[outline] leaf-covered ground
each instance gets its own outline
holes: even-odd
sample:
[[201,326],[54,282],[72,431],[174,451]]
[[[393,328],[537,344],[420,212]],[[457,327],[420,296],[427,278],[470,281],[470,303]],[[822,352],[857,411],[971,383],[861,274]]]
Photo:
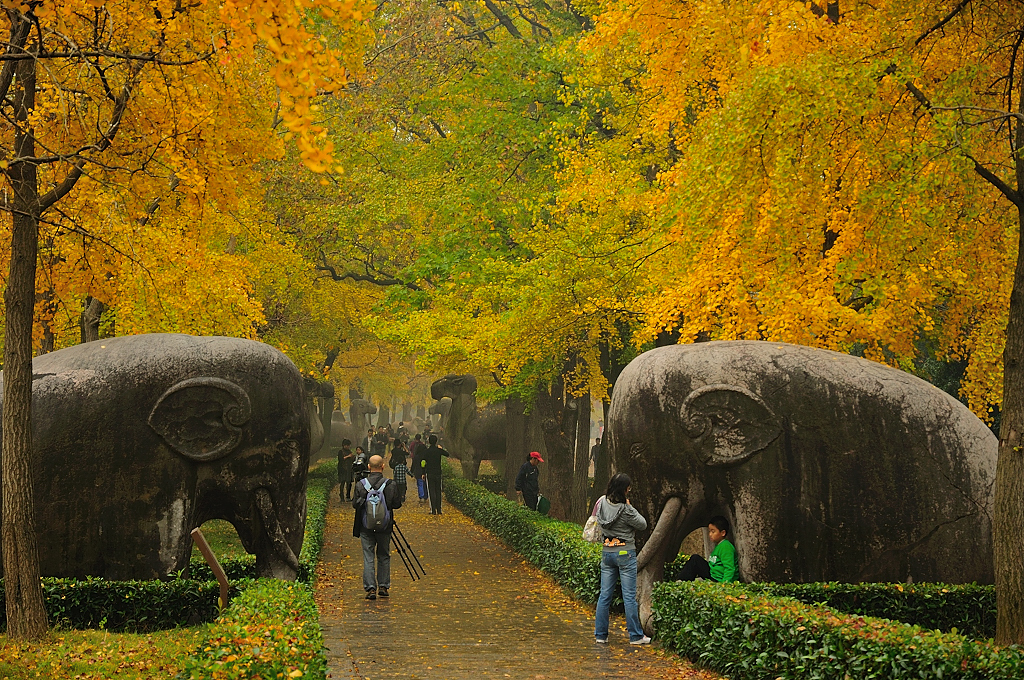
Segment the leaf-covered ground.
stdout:
[[205,630],[205,626],[192,628],[162,631],[149,634],[116,634],[98,630],[74,631],[51,631],[43,641],[34,643],[16,643],[0,634],[0,680],[46,679],[61,680],[85,680],[107,678],[141,679],[146,678],[171,678],[179,672],[183,661],[196,646]]
[[362,562],[359,540],[352,536],[352,509],[338,505],[336,490],[328,516],[327,539],[318,575],[317,597],[333,680],[344,678],[401,678],[414,679],[500,678],[529,679],[640,677],[660,679],[710,680],[718,678],[654,647],[630,647],[622,616],[613,617],[611,641],[607,646],[593,643],[593,610],[566,595],[561,587],[446,503],[443,516],[430,516],[428,506],[418,504],[411,486],[412,500],[395,514],[428,575],[413,583],[396,553],[392,553],[392,597],[386,600],[365,601],[361,582]]

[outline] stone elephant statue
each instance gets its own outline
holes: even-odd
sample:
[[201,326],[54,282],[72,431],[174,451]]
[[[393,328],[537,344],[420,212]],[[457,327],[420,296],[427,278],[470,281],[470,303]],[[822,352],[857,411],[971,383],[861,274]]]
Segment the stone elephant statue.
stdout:
[[306,480],[310,453],[322,444],[310,436],[319,426],[298,370],[284,354],[266,344],[236,338],[154,334],[99,340],[43,355],[33,360],[33,466],[40,567],[43,576],[148,579],[167,577],[187,567],[192,548],[190,531],[211,519],[225,519],[234,526],[246,550],[255,555],[259,576],[295,579],[306,519]]
[[371,425],[369,416],[377,413],[377,407],[369,401],[360,397],[350,397],[349,418],[350,432],[353,436],[348,437],[352,440],[353,447],[362,441]]
[[917,377],[867,360],[830,351],[781,343],[734,341],[663,347],[642,354],[627,366],[616,382],[608,418],[608,441],[618,469],[633,478],[632,503],[656,524],[638,557],[641,618],[649,622],[651,584],[662,577],[664,563],[674,557],[683,538],[719,513],[730,520],[742,581],[792,581],[993,583],[991,528],[997,440],[988,427],[956,399]]
[[481,460],[504,460],[506,453],[506,438],[507,423],[504,407],[494,405],[479,409],[476,403],[477,380],[471,375],[449,375],[432,382],[430,395],[440,403],[446,397],[451,399],[451,405],[442,421],[445,446],[453,456],[462,462],[464,476],[476,480]]

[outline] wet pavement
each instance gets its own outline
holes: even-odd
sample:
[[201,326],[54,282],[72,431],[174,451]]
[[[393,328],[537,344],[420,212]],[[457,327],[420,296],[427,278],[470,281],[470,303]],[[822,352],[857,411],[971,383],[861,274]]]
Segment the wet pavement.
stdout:
[[426,570],[426,576],[413,582],[396,552],[392,551],[392,586],[390,599],[364,600],[360,541],[352,536],[352,508],[339,506],[336,489],[328,516],[327,535],[319,574],[317,597],[329,660],[329,675],[333,680],[393,678],[452,680],[462,678],[563,679],[636,677],[697,679],[716,678],[655,647],[630,647],[623,617],[613,615],[609,645],[597,645],[593,639],[593,610],[567,596],[557,584],[446,503],[443,516],[430,516],[428,506],[413,500],[395,513],[399,524]]

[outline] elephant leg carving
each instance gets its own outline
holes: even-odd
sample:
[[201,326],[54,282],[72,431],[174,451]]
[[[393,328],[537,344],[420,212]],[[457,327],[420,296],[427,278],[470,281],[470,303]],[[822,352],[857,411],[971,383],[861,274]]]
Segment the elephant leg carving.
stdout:
[[666,503],[650,537],[639,554],[637,560],[637,594],[641,623],[646,634],[651,635],[653,631],[653,620],[651,598],[654,583],[663,577],[666,558],[666,545],[675,528],[683,510],[682,499],[673,496]]
[[276,559],[267,559],[262,550],[257,550],[257,572],[260,577],[267,576],[289,580],[294,580],[298,572],[298,560],[285,537],[273,505],[269,492],[264,488],[258,488],[255,493],[255,503],[261,519],[266,536],[260,542],[267,540]]

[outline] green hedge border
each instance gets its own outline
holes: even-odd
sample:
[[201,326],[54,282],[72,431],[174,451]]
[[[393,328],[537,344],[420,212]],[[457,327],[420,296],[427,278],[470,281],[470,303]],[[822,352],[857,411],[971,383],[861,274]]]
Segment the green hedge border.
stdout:
[[456,475],[452,467],[444,464],[444,493],[450,503],[494,535],[533,564],[546,572],[581,600],[594,604],[600,594],[600,576],[601,546],[583,541],[579,525],[546,517],[495,494],[483,487]]
[[312,588],[309,584],[268,579],[261,579],[241,583],[241,593],[209,629],[207,635],[194,654],[186,660],[182,672],[177,676],[178,680],[215,678],[222,680],[261,678],[288,678],[325,679],[327,667],[322,634]]
[[985,639],[994,637],[996,629],[997,606],[994,586],[973,584],[953,585],[929,583],[911,584],[879,583],[850,584],[833,582],[799,584],[746,584],[751,593],[793,598],[808,605],[822,604],[847,614],[892,619],[903,623],[941,631],[957,633],[973,639]]
[[1024,677],[1024,650],[1015,646],[1000,648],[988,641],[980,641],[882,619],[848,615],[828,607],[806,605],[792,598],[756,595],[743,585],[694,582],[657,583],[653,599],[655,627],[663,645],[690,659],[737,680],[832,678],[883,678],[897,680],[927,678],[956,678],[966,680],[1009,680]]

